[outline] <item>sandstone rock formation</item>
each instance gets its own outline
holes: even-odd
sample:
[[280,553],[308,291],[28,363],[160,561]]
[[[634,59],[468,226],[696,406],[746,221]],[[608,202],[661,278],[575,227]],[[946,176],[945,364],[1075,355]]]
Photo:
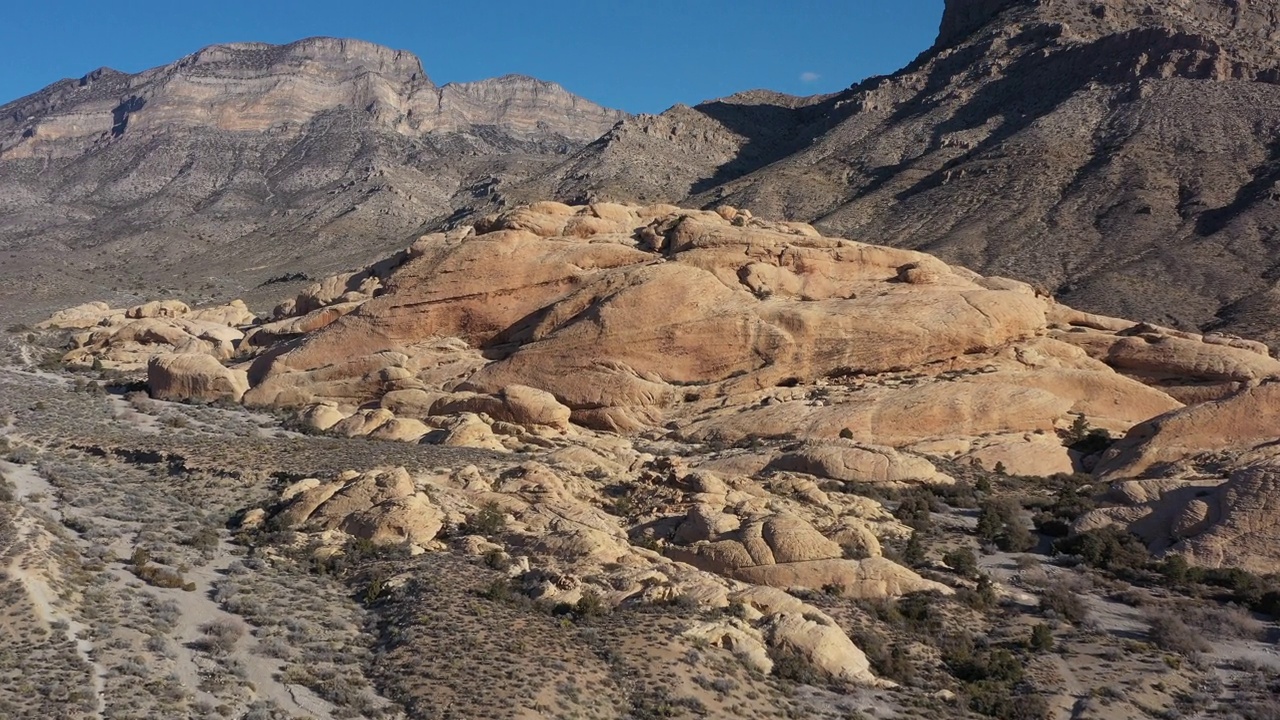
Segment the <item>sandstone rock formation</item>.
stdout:
[[[1121,342],[1119,334],[1071,323],[1100,323],[1052,302],[1025,285],[951,268],[926,255],[824,237],[804,225],[765,222],[736,211],[706,212],[600,204],[580,207],[543,203],[486,218],[470,237],[464,230],[422,237],[384,276],[379,292],[282,352],[268,352],[252,365],[251,405],[303,407],[323,402],[353,407],[372,402],[418,418],[472,411],[499,422],[565,428],[567,421],[597,429],[637,432],[683,416],[681,435],[694,440],[797,436],[834,438],[843,431],[864,443],[901,447],[946,437],[980,437],[995,433],[1051,433],[1079,413],[1116,432],[1181,404],[1161,389],[1169,378],[1199,382],[1205,357],[1225,364],[1246,353],[1253,377],[1280,367],[1264,353],[1179,335],[1191,359],[1168,359],[1158,379],[1137,373],[1132,378],[1067,342],[1077,328]],[[739,413],[704,412],[725,397],[742,406]],[[799,388],[822,383],[825,402]],[[294,302],[294,312],[315,313],[314,302]],[[881,478],[892,482],[910,471],[895,467]],[[439,337],[458,338],[459,344],[442,345]]]
[[153,396],[160,399],[194,400],[203,402],[226,401],[239,402],[248,388],[248,380],[244,371],[224,367],[214,356],[201,354],[164,354],[151,357],[147,367],[147,384]]
[[[447,474],[408,475],[401,467],[364,473],[346,472],[327,482],[312,477],[284,489],[273,512],[245,515],[254,522],[304,532],[323,546],[317,553],[332,553],[350,536],[381,545],[407,545],[419,551],[444,549],[437,536],[448,526],[455,550],[476,555],[497,553],[509,559],[512,581],[533,596],[547,601],[572,602],[591,591],[611,602],[669,602],[679,597],[712,607],[739,606],[740,618],[696,626],[686,634],[729,647],[749,666],[768,672],[777,652],[798,657],[834,679],[860,683],[877,683],[866,658],[830,616],[780,590],[735,581],[719,570],[708,573],[630,543],[614,517],[600,511],[598,491],[568,468],[529,463],[490,473],[467,467]],[[884,559],[876,557],[860,575],[870,580],[855,590],[862,597],[883,598],[924,588],[939,588]],[[803,555],[814,531],[798,516],[788,515],[771,522],[768,534],[782,560]],[[486,527],[488,538],[467,533],[474,527]],[[692,479],[685,477],[677,483],[689,487]]]
[[193,310],[179,300],[151,302],[125,309],[112,309],[106,303],[95,302],[60,311],[36,326],[42,329],[83,330],[71,336],[73,348],[62,360],[69,365],[82,367],[97,366],[125,371],[139,371],[147,368],[149,360],[160,354],[173,353],[206,355],[223,362],[234,357],[245,334],[239,328],[258,320],[242,301]]
[[983,277],[922,254],[823,236],[808,225],[769,222],[726,206],[714,212],[604,204],[574,206],[545,202],[486,217],[476,226],[428,235],[376,265],[315,283],[276,309],[272,320],[234,328],[214,323],[246,320],[242,304],[192,311],[180,303],[148,304],[119,313],[96,305],[67,310],[48,323],[79,327],[98,316],[101,327],[79,336],[67,362],[137,367],[153,354],[174,351],[240,361],[251,385],[243,400],[251,406],[297,409],[305,427],[340,434],[508,450],[592,430],[653,433],[663,426],[683,441],[731,444],[764,437],[822,440],[773,458],[773,466],[846,482],[948,482],[919,452],[1044,475],[1076,469],[1083,460],[1054,437],[1082,415],[1091,425],[1120,435],[1144,420],[1280,375],[1280,365],[1262,345],[1076,312],[1013,280]]
[[1146,540],[1153,551],[1179,553],[1194,563],[1212,567],[1237,567],[1266,575],[1274,570],[1276,541],[1280,539],[1280,508],[1276,508],[1277,482],[1280,477],[1280,383],[1270,382],[1243,390],[1231,397],[1195,405],[1160,416],[1139,425],[1106,453],[1096,473],[1113,483],[1113,504],[1093,512],[1077,521],[1077,530],[1087,530],[1118,523]]
[[1133,428],[1123,440],[1111,449],[1097,471],[1100,477],[1114,481],[1142,478],[1153,472],[1155,477],[1168,476],[1173,465],[1207,455],[1260,453],[1280,440],[1280,382],[1270,382],[1249,388],[1227,398],[1199,404],[1156,417]]

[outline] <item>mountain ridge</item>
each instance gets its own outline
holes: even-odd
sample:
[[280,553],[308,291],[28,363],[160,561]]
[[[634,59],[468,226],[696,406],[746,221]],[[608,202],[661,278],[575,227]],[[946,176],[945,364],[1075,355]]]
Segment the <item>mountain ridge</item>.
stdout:
[[362,41],[312,37],[289,44],[239,43],[207,47],[169,64],[134,74],[98,69],[77,80],[65,80],[0,107],[0,247],[10,255],[2,271],[10,306],[60,304],[80,293],[138,295],[163,287],[190,288],[194,282],[212,295],[246,292],[236,274],[254,269],[257,283],[283,273],[318,273],[361,264],[498,183],[536,173],[607,130],[627,114],[580,99],[553,83],[515,75],[477,82],[434,84],[415,55]]

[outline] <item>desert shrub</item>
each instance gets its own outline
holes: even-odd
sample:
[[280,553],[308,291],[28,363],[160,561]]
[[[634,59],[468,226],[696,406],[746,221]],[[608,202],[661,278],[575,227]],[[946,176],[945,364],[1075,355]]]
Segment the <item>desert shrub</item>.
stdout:
[[511,582],[506,578],[497,578],[490,582],[479,594],[486,599],[497,602],[503,602],[508,601],[517,594],[513,588]]
[[918,635],[935,635],[941,632],[946,623],[946,619],[942,611],[943,601],[942,596],[932,592],[922,592],[903,596],[893,603],[894,609],[892,615],[896,616],[898,625],[909,632]]
[[1035,547],[1035,539],[1023,523],[1020,507],[1009,499],[987,499],[981,503],[978,517],[977,534],[980,539],[993,543],[1003,550],[1009,552],[1023,552]]
[[992,682],[1008,685],[1021,681],[1023,674],[1023,664],[1021,660],[1005,649],[983,650],[975,650],[960,654],[953,645],[948,655],[944,656],[944,661],[952,675],[963,682],[970,683]]
[[924,542],[922,538],[923,532],[918,530],[913,530],[904,548],[902,555],[903,563],[909,567],[919,567],[925,564],[926,560],[926,552]]
[[991,493],[990,481],[984,476],[979,476],[976,482],[960,482],[950,485],[941,485],[929,488],[935,498],[954,508],[970,509],[977,508],[979,504],[978,493]]
[[1074,624],[1079,624],[1088,619],[1088,608],[1081,596],[1071,584],[1065,581],[1060,580],[1051,583],[1046,587],[1041,598],[1041,606],[1043,610],[1051,612],[1057,617]]
[[959,548],[946,553],[943,557],[943,562],[953,570],[958,576],[969,578],[976,577],[979,571],[977,559],[974,553],[969,548]]
[[203,637],[197,642],[200,648],[208,652],[219,654],[229,653],[246,633],[246,629],[243,624],[229,619],[220,619],[207,622],[200,626]]
[[980,611],[985,611],[995,606],[997,601],[994,585],[990,577],[984,573],[979,573],[975,589],[961,588],[957,591],[955,596],[957,600],[969,608]]
[[1124,530],[1113,526],[1108,526],[1056,541],[1054,545],[1055,551],[1061,554],[1078,556],[1084,563],[1090,566],[1119,573],[1130,573],[1134,570],[1144,568],[1150,560],[1149,553],[1140,539]]
[[1280,720],[1280,705],[1273,702],[1251,702],[1240,709],[1240,715],[1246,720]]
[[685,716],[690,713],[700,716],[708,714],[705,704],[693,697],[673,697],[665,687],[658,686],[633,692],[630,698],[631,709],[627,717],[637,720],[657,720]]
[[183,575],[179,572],[170,568],[152,564],[138,566],[133,566],[132,570],[137,577],[152,586],[169,589],[182,589],[190,592],[195,590],[195,584],[186,581]]
[[1194,632],[1179,618],[1168,613],[1157,613],[1148,617],[1149,628],[1148,633],[1151,640],[1156,646],[1165,651],[1185,655],[1209,651],[1209,645],[1200,635]]
[[776,651],[772,657],[774,664],[772,672],[775,676],[795,683],[805,685],[820,686],[825,684],[830,680],[829,676],[800,655],[786,651]]
[[924,532],[929,530],[932,524],[933,495],[926,489],[919,489],[903,498],[894,512],[895,517],[918,532]]
[[1245,609],[1236,605],[1215,605],[1185,608],[1181,614],[1188,626],[1202,636],[1257,640],[1264,639],[1266,632],[1266,626]]
[[1071,428],[1061,434],[1062,439],[1065,446],[1086,456],[1100,453],[1109,448],[1113,441],[1108,430],[1092,428],[1084,414],[1076,415]]
[[974,712],[991,717],[1001,718],[1010,717],[1015,710],[1015,700],[1010,686],[1004,683],[992,681],[982,681],[974,683],[970,683],[965,686],[965,694],[968,699],[967,706]]
[[488,502],[481,509],[466,521],[466,533],[489,537],[499,535],[505,530],[506,524],[505,514],[497,503]]
[[1025,660],[1002,648],[991,648],[978,645],[968,633],[945,635],[939,643],[944,665],[953,676],[962,683],[967,706],[973,712],[1006,720],[1040,720],[1048,716],[1048,707],[1043,698],[1019,692],[1023,678]]
[[609,606],[598,592],[590,589],[584,591],[577,602],[574,607],[574,614],[579,617],[592,617],[607,614],[609,610]]
[[855,633],[852,638],[857,646],[863,651],[876,674],[903,684],[911,685],[917,677],[916,665],[904,643],[890,643],[882,633],[872,630]]
[[1032,651],[1039,652],[1043,652],[1051,650],[1054,644],[1054,639],[1051,628],[1047,624],[1041,623],[1033,627],[1028,640],[1028,646]]
[[364,604],[369,605],[375,603],[383,597],[387,590],[384,578],[381,573],[375,572],[370,578],[363,594]]
[[219,535],[216,529],[209,527],[203,527],[191,535],[180,540],[181,544],[203,551],[210,551],[217,548],[219,541]]
[[1058,485],[1053,501],[1034,514],[1033,523],[1037,530],[1053,537],[1066,537],[1070,532],[1071,523],[1081,516],[1097,507],[1094,497],[1100,488],[1095,485],[1091,476],[1078,474],[1060,474],[1050,477],[1048,481]]
[[39,455],[35,449],[28,446],[18,446],[9,451],[6,458],[9,462],[20,465],[31,465],[37,462]]

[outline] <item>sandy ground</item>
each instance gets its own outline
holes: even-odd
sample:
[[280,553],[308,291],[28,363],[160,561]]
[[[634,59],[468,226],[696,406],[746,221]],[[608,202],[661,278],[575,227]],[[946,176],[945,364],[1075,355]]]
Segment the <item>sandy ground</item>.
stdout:
[[[214,584],[236,558],[224,538],[219,544],[210,563],[191,570],[186,577],[195,584],[195,590],[149,588],[159,599],[172,601],[181,611],[172,635],[176,643],[175,670],[185,687],[195,699],[217,704],[217,699],[200,689],[201,676],[211,671],[213,660],[197,649],[197,642],[204,634],[200,628],[207,622],[221,620],[244,624],[239,618],[221,609],[212,599]],[[303,686],[282,683],[277,678],[284,663],[257,653],[257,639],[247,634],[229,655],[230,659],[242,663],[258,698],[272,701],[283,710],[302,717],[329,720],[333,717],[333,706]],[[97,699],[97,717],[103,716],[106,669],[97,661],[93,643],[85,638],[87,627],[76,619],[74,609],[66,607],[38,570],[23,566],[20,556],[7,568],[11,576],[21,581],[45,624],[64,621],[68,638],[76,643],[80,655],[94,670],[93,684]],[[0,470],[14,484],[16,497],[23,503],[17,529],[22,539],[29,539],[40,531],[40,523],[34,511],[58,522],[63,518],[52,488],[31,466],[0,462]],[[107,571],[118,588],[138,581],[122,561],[109,564]],[[123,533],[119,550],[129,546]]]

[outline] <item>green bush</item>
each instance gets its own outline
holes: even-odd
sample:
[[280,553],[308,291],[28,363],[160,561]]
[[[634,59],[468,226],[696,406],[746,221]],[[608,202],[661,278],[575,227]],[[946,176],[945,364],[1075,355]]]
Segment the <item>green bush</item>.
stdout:
[[506,525],[505,514],[496,502],[488,502],[477,513],[467,520],[466,527],[467,533],[489,537],[500,535],[505,531]]
[[1200,652],[1207,652],[1210,648],[1208,644],[1199,634],[1194,632],[1179,618],[1165,612],[1156,614],[1148,618],[1149,627],[1148,632],[1152,643],[1162,650],[1183,655],[1189,655]]
[[1054,644],[1054,639],[1051,628],[1047,624],[1041,623],[1033,626],[1028,642],[1028,647],[1035,652],[1043,652],[1051,650]]
[[921,489],[904,497],[893,513],[896,518],[917,531],[928,531],[932,524],[931,516],[933,505],[933,495],[927,490]]
[[943,562],[961,577],[972,578],[978,576],[979,568],[975,554],[969,548],[959,548],[946,553],[943,557]]
[[1020,507],[1008,499],[988,499],[981,503],[978,517],[977,534],[980,539],[993,543],[1006,552],[1025,552],[1035,546],[1035,539],[1023,523]]
[[1063,581],[1057,581],[1046,587],[1041,599],[1041,606],[1044,610],[1053,612],[1057,617],[1074,624],[1079,624],[1088,619],[1088,610],[1084,601],[1071,585]]
[[1145,545],[1135,536],[1117,527],[1108,526],[1059,540],[1054,543],[1054,548],[1057,553],[1077,556],[1087,565],[1115,572],[1130,572],[1136,569],[1144,569],[1151,560]]

